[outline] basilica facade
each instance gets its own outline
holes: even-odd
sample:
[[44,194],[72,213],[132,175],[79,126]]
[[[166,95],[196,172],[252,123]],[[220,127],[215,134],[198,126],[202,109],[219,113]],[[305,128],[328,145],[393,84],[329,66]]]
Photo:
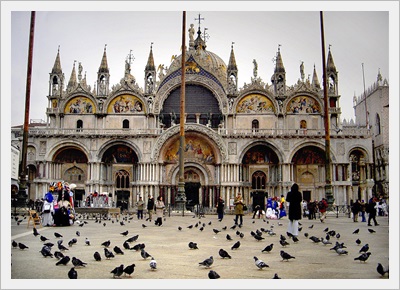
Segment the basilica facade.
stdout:
[[[47,191],[50,182],[62,180],[76,186],[74,191],[76,204],[80,206],[90,193],[106,194],[118,204],[125,202],[131,208],[141,195],[146,200],[149,195],[163,195],[167,204],[174,206],[178,188],[179,170],[179,153],[184,155],[185,194],[189,204],[198,204],[210,208],[215,206],[217,198],[222,195],[228,208],[237,192],[241,192],[247,204],[251,205],[256,194],[262,193],[265,198],[286,195],[293,183],[298,183],[305,200],[319,200],[325,196],[326,174],[324,111],[324,98],[323,89],[315,68],[311,79],[305,77],[302,63],[297,83],[287,85],[283,54],[278,47],[270,83],[264,83],[258,75],[258,68],[255,60],[251,83],[238,87],[239,72],[233,46],[226,62],[219,56],[209,50],[199,27],[197,36],[192,27],[189,31],[189,44],[185,52],[185,116],[180,115],[181,69],[181,56],[176,56],[168,67],[155,65],[152,46],[144,72],[144,80],[141,85],[131,73],[131,63],[128,58],[125,64],[125,73],[118,84],[111,84],[106,47],[100,60],[96,85],[92,89],[86,82],[86,75],[82,75],[82,64],[74,65],[67,84],[61,65],[61,56],[59,50],[50,73],[46,125],[29,129],[27,161],[29,176],[29,199],[42,198]],[[340,94],[338,90],[339,78],[330,49],[326,65],[327,71],[332,192],[336,205],[348,205],[351,199],[368,199],[373,193],[373,153],[370,129],[364,126],[341,122]],[[180,121],[183,117],[185,124],[185,146],[179,151]],[[20,146],[22,138],[15,138],[13,142]]]

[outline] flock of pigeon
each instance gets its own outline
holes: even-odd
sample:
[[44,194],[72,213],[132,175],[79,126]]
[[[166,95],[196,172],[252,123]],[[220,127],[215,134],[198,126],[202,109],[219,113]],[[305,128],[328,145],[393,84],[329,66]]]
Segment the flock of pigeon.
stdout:
[[[250,253],[254,261],[254,270],[261,270],[271,268],[266,261],[272,256],[266,255],[278,251],[282,262],[293,263],[296,259],[296,251],[289,245],[298,243],[307,244],[320,244],[337,253],[338,256],[354,255],[354,262],[367,263],[372,252],[368,243],[363,244],[357,236],[361,229],[356,229],[353,233],[356,245],[361,247],[357,253],[349,252],[345,243],[340,240],[340,233],[327,227],[322,231],[316,232],[312,223],[306,231],[300,222],[299,236],[294,236],[286,231],[286,235],[275,233],[275,227],[284,226],[281,221],[263,220],[262,227],[255,228],[247,234],[235,225],[229,226],[220,223],[217,228],[210,220],[207,224],[202,221],[204,217],[185,226],[177,226],[177,235],[182,231],[191,231],[193,240],[188,243],[188,250],[199,250],[198,242],[194,241],[201,232],[208,232],[219,239],[226,239],[227,243],[225,250],[222,246],[218,251],[219,259],[234,259],[232,253],[239,250],[242,244],[250,243],[253,238],[256,243],[260,243],[260,249],[258,254]],[[128,225],[134,216],[129,214],[122,217],[121,221],[96,214],[94,222],[106,226],[109,222],[120,227],[128,226],[118,234],[125,238],[121,247],[108,239],[97,245],[93,245],[87,236],[83,242],[77,240],[81,237],[80,231],[84,232],[83,227],[90,222],[89,216],[83,215],[79,216],[77,224],[80,228],[74,232],[76,236],[68,238],[68,242],[64,242],[65,237],[61,233],[63,228],[54,227],[52,233],[56,239],[52,242],[53,237],[43,235],[33,228],[34,239],[30,243],[41,243],[41,249],[38,254],[45,258],[55,258],[54,266],[67,266],[66,277],[73,279],[79,279],[79,268],[90,267],[95,263],[105,260],[118,261],[118,256],[122,256],[127,252],[139,252],[142,260],[148,260],[148,269],[155,272],[158,268],[157,262],[154,256],[147,252],[145,243],[138,243],[139,234],[129,236],[129,230],[140,230],[132,224]],[[125,264],[119,263],[109,269],[110,278],[132,278],[136,266],[133,262]],[[206,257],[201,261],[193,262],[207,269],[209,279],[225,278],[213,269],[216,253]],[[93,261],[82,261],[78,256],[80,251],[74,251],[76,243],[84,243],[85,246],[93,248]],[[389,266],[378,263],[375,271],[382,277],[389,275]],[[28,245],[12,240],[12,248],[18,248],[25,251],[30,249]],[[282,279],[274,270],[269,278],[276,279]],[[374,229],[368,228],[369,234],[375,234]],[[146,224],[142,223],[142,231],[146,228]],[[254,219],[251,227],[255,227]],[[16,216],[16,221],[20,223]],[[182,251],[182,256],[186,255]]]

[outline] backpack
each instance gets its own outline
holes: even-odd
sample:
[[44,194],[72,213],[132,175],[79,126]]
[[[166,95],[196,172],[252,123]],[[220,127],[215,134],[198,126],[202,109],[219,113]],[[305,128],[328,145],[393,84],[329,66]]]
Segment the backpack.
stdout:
[[325,207],[325,205],[323,201],[322,200],[318,202],[318,208],[320,209],[324,209]]

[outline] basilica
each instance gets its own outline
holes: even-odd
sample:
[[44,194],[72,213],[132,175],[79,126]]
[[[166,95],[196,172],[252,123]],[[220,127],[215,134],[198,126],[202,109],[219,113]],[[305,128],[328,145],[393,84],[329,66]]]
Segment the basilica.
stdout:
[[[43,126],[30,127],[27,154],[27,164],[29,175],[29,199],[42,198],[47,191],[50,183],[61,180],[76,185],[74,192],[76,206],[82,206],[89,193],[105,194],[118,205],[125,203],[132,209],[140,195],[146,201],[149,195],[156,197],[162,195],[168,205],[174,206],[178,188],[179,174],[179,155],[183,153],[185,193],[188,204],[214,208],[218,197],[222,196],[227,207],[232,206],[234,196],[240,192],[248,205],[252,205],[256,196],[265,198],[286,195],[293,183],[297,183],[305,200],[319,200],[325,196],[326,175],[324,93],[322,83],[315,68],[311,78],[305,78],[302,63],[297,83],[287,84],[283,53],[278,45],[269,83],[261,81],[255,59],[251,83],[238,87],[239,72],[232,43],[230,55],[219,56],[210,51],[199,26],[197,34],[192,24],[188,32],[188,45],[184,52],[185,60],[185,115],[180,115],[181,78],[182,74],[181,55],[176,55],[168,67],[155,64],[152,47],[150,47],[143,78],[140,82],[131,73],[131,62],[129,58],[125,61],[125,72],[118,84],[111,84],[106,49],[100,54],[97,81],[93,89],[87,84],[81,63],[75,63],[67,83],[61,65],[62,56],[58,50],[49,80],[47,120]],[[327,54],[326,73],[327,77],[332,194],[336,205],[348,205],[352,199],[367,199],[372,196],[374,184],[372,136],[368,127],[341,121],[340,94],[338,90],[339,78],[332,51]],[[180,121],[184,117],[185,146],[179,151]],[[21,145],[21,138],[14,138],[14,145]]]

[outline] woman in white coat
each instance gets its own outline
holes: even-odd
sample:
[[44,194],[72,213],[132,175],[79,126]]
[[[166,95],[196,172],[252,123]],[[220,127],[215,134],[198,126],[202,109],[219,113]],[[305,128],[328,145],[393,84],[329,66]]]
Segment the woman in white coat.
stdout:
[[53,195],[49,192],[45,195],[42,211],[42,225],[45,226],[53,226],[54,222],[53,216],[54,214]]
[[155,222],[155,225],[162,226],[162,220],[164,212],[165,205],[162,199],[162,197],[163,196],[159,195],[155,204],[155,210],[157,218]]

